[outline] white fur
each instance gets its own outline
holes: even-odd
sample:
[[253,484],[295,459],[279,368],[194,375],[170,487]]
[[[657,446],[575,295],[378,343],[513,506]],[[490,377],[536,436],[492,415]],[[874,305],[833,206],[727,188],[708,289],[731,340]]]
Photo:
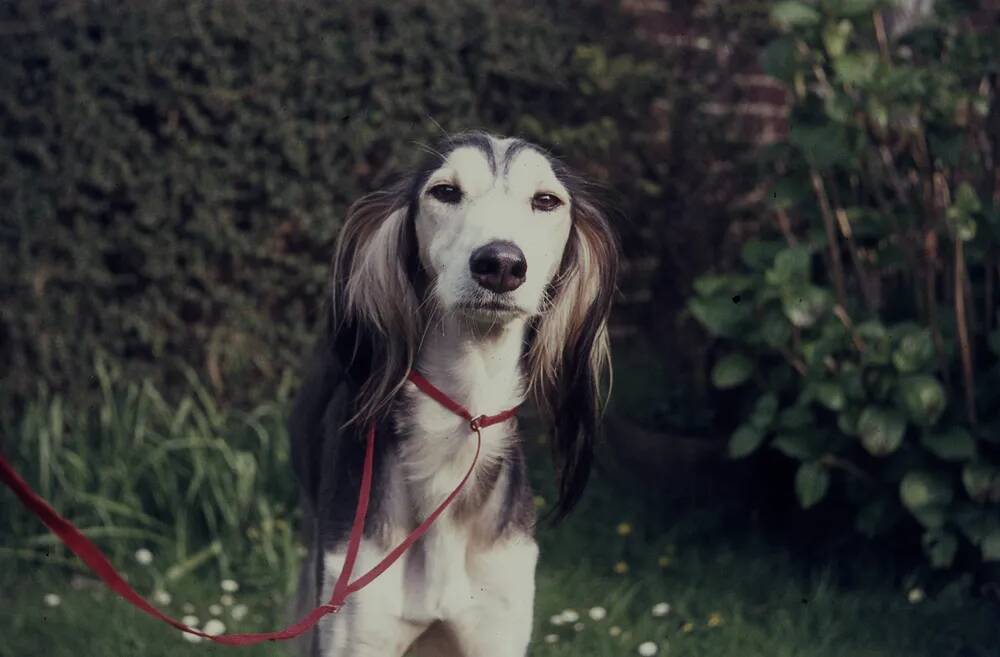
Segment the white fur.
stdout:
[[[545,291],[560,263],[571,227],[570,200],[568,192],[556,177],[544,156],[531,148],[518,151],[505,174],[501,169],[494,178],[483,153],[470,146],[456,149],[439,169],[431,174],[420,195],[416,229],[423,266],[434,274],[437,299],[447,314],[463,302],[475,302],[482,294],[469,272],[469,257],[476,248],[497,240],[510,241],[521,249],[528,264],[525,282],[506,296],[525,316],[539,312]],[[428,190],[441,183],[454,184],[462,190],[463,198],[457,205],[445,204],[427,195]],[[538,193],[551,193],[564,202],[549,213],[532,209],[532,198]],[[494,144],[498,166],[509,143],[505,140]]]
[[[509,140],[493,141],[499,172],[494,176],[483,153],[472,147],[457,148],[421,189],[416,227],[420,258],[433,281],[434,304],[428,304],[427,331],[417,351],[415,367],[434,385],[476,415],[498,413],[523,402],[527,386],[521,358],[528,318],[545,307],[545,292],[560,264],[571,229],[570,197],[544,157],[530,148],[519,152],[505,172],[501,165]],[[502,488],[495,486],[477,514],[458,522],[450,510],[441,515],[423,539],[370,585],[350,597],[343,611],[322,621],[320,635],[321,654],[327,657],[400,657],[415,640],[417,657],[524,657],[531,636],[537,544],[530,536],[515,533],[495,542],[491,533],[502,503]],[[395,529],[387,543],[365,539],[353,573],[362,575],[432,511],[457,485],[475,455],[475,435],[465,421],[407,382],[403,388],[401,409],[393,419],[402,440],[387,469],[391,475],[387,523]],[[470,274],[469,261],[472,251],[495,240],[513,241],[523,252],[528,264],[525,283],[506,295],[516,312],[478,312],[464,306],[482,300],[484,294]],[[513,421],[483,429],[481,454],[473,478],[512,447]],[[368,290],[389,291],[392,274],[361,261],[358,268],[367,275]],[[464,192],[461,202],[452,206],[434,199],[425,192],[440,183],[456,185]],[[345,556],[340,551],[324,555],[327,580],[320,598],[327,599]],[[373,237],[389,249],[403,214],[399,210]],[[564,204],[549,213],[533,210],[532,199],[539,192],[556,195]]]

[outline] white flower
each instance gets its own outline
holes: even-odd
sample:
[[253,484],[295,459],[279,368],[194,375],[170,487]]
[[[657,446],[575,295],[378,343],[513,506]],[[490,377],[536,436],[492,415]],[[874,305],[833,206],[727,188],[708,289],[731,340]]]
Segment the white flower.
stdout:
[[658,650],[657,644],[651,641],[646,641],[638,646],[637,652],[643,657],[651,657],[657,654]]
[[602,607],[594,607],[589,610],[589,615],[592,620],[596,621],[600,621],[605,618],[607,614],[606,610]]
[[670,613],[671,607],[667,602],[661,602],[654,605],[651,612],[654,617],[663,617]]
[[45,604],[50,607],[58,607],[61,603],[61,599],[59,595],[52,593],[50,593],[45,595],[43,599]]
[[565,609],[561,614],[562,618],[565,623],[574,623],[579,620],[579,614],[575,610],[569,609]]
[[186,614],[193,614],[195,611],[195,606],[189,602],[185,602],[181,607],[182,611]]
[[184,616],[181,620],[182,623],[190,627],[196,627],[200,622],[198,618],[193,615],[189,614]]
[[221,587],[224,592],[231,593],[236,593],[239,589],[239,584],[235,581],[231,579],[226,579],[221,581]]
[[138,563],[142,565],[149,565],[153,559],[153,555],[150,550],[145,548],[141,548],[135,552],[135,558]]
[[550,617],[550,623],[556,626],[560,626],[564,624],[564,622],[562,614],[558,614]]
[[578,622],[574,624],[573,629],[578,632],[582,631],[585,627],[585,624],[582,622]]
[[161,590],[156,590],[153,594],[153,598],[155,603],[159,605],[164,606],[169,605],[172,599],[169,593],[165,591]]
[[554,634],[549,634],[544,637],[545,643],[551,644],[558,643],[559,639],[558,635]]
[[917,604],[923,601],[926,596],[923,588],[915,587],[909,591],[908,596],[908,601],[912,604]]
[[221,606],[217,604],[213,604],[209,606],[209,611],[213,616],[217,616],[221,615],[223,610]]
[[232,595],[228,594],[223,594],[220,598],[221,604],[226,607],[234,605],[234,599]]
[[198,643],[202,641],[202,637],[197,635],[191,634],[183,631],[182,635],[184,639],[190,642],[194,643]]
[[609,628],[609,635],[613,637],[619,637],[622,633],[622,629],[617,625]]
[[207,634],[213,636],[217,636],[225,632],[226,628],[223,622],[214,618],[207,621],[203,630]]
[[231,615],[235,620],[240,621],[245,617],[248,612],[248,607],[244,604],[236,604],[230,611]]

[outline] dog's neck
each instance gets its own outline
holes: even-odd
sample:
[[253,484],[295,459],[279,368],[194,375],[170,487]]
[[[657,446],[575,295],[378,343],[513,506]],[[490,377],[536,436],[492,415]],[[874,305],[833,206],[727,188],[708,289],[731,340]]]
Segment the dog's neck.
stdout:
[[417,356],[416,367],[433,384],[475,414],[494,414],[521,403],[524,395],[524,379],[521,362],[527,320],[516,319],[500,325],[484,326],[473,324],[459,317],[446,317],[434,324],[427,332]]

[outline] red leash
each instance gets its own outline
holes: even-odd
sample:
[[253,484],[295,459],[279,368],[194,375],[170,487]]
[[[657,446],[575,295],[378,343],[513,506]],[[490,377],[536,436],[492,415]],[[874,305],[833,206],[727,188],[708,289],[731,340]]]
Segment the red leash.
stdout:
[[213,636],[192,628],[158,610],[134,590],[117,572],[99,548],[28,486],[22,478],[0,454],[0,478],[17,496],[25,507],[35,515],[114,592],[147,614],[182,631],[225,645],[252,645],[266,641],[279,641],[294,638],[312,627],[325,615],[339,611],[349,595],[363,588],[387,569],[414,543],[423,536],[437,518],[456,498],[471,475],[479,456],[481,445],[481,429],[506,421],[515,415],[516,407],[492,416],[474,416],[416,372],[411,370],[408,377],[418,388],[457,415],[469,421],[469,428],[478,436],[475,456],[466,473],[457,486],[433,512],[375,566],[352,582],[350,580],[362,536],[370,495],[373,467],[375,432],[374,421],[369,428],[361,487],[344,563],[329,601],[313,610],[299,621],[285,629],[271,632],[221,635]]

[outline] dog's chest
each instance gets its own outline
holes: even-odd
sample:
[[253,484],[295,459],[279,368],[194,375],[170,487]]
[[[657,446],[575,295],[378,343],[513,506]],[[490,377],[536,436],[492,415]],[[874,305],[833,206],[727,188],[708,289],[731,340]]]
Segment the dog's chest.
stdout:
[[[482,536],[481,527],[496,517],[498,500],[495,491],[482,488],[490,482],[486,471],[499,463],[510,447],[510,426],[497,425],[483,430],[481,451],[474,470],[462,492],[462,496],[483,495],[483,503],[472,513],[455,514],[455,507],[463,501],[461,495],[406,556],[405,575],[404,616],[416,620],[430,620],[452,617],[475,602],[477,583],[476,549],[469,549]],[[401,495],[394,514],[403,526],[412,526],[426,518],[455,488],[467,471],[476,454],[476,436],[465,420],[415,390],[408,390],[396,419],[397,427],[404,438],[398,446],[400,483],[396,489]],[[471,409],[473,413],[496,413],[504,408],[491,408],[483,410]],[[494,406],[504,403],[517,404],[517,399],[502,399],[494,402]]]

